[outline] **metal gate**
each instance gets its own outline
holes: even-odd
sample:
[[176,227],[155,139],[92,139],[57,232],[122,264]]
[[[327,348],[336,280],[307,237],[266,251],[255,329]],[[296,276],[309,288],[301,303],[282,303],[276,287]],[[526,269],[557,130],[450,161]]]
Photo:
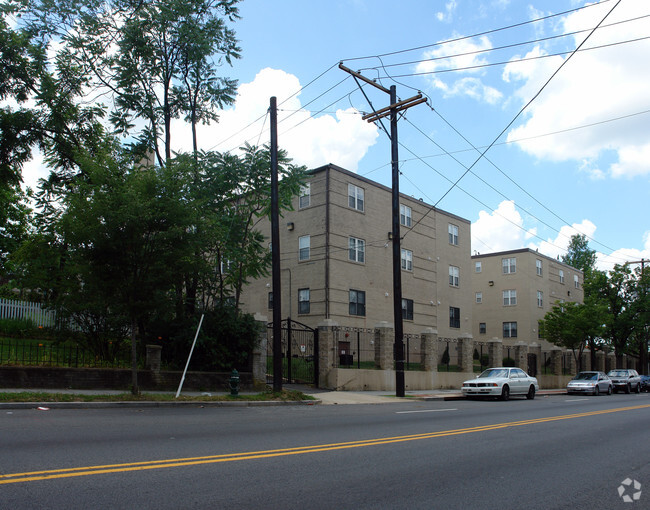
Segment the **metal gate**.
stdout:
[[[318,359],[318,330],[288,318],[281,322],[282,379],[284,383],[298,383],[318,385]],[[273,324],[269,322],[268,327],[267,358],[267,383],[273,383],[273,344]]]

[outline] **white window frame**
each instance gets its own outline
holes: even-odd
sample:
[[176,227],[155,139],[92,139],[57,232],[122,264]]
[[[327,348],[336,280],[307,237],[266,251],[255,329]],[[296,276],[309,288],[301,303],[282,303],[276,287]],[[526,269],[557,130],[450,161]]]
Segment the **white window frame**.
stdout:
[[[414,320],[414,302],[412,299],[402,298],[401,309],[402,307],[402,318],[405,320]],[[410,316],[409,314],[410,311]]]
[[365,240],[353,237],[349,237],[349,247],[348,251],[349,255],[349,260],[360,263],[365,263]]
[[310,241],[310,235],[305,235],[307,236],[302,236],[298,238],[299,246],[299,252],[298,261],[305,261],[310,259],[310,248],[311,250]]
[[517,297],[516,290],[513,289],[503,290],[503,306],[516,306],[517,304]]
[[578,275],[574,275],[574,286],[577,290],[579,287],[579,279]]
[[[506,338],[517,338],[517,323],[516,321],[513,321],[509,322],[503,322],[502,331],[503,337]],[[514,335],[512,334],[513,332],[514,330]],[[507,324],[507,329],[506,327]],[[513,327],[514,324],[514,329]]]
[[401,269],[407,271],[413,271],[413,254],[411,250],[406,249],[402,248],[401,251]]
[[563,284],[565,283],[565,279],[564,272],[561,268],[559,271],[559,280],[561,284]]
[[476,261],[475,264],[475,272],[477,273],[481,273],[482,271],[482,261]]
[[536,259],[536,272],[537,276],[541,276],[543,275],[542,264],[542,260],[538,259]]
[[458,267],[454,266],[449,266],[449,284],[450,286],[458,288],[459,286],[460,273],[460,269]]
[[502,261],[502,268],[503,274],[512,274],[516,273],[516,257],[512,257],[508,258],[503,258]]
[[298,314],[310,314],[310,288],[303,288],[298,290]]
[[311,188],[311,183],[306,183],[301,186],[299,198],[299,209],[305,208],[310,206]]
[[541,308],[543,307],[543,292],[541,291],[537,291],[537,306]]
[[[355,289],[349,289],[349,315],[366,317],[366,293],[367,292]],[[352,309],[354,304],[354,312],[353,314]]]
[[348,206],[353,209],[363,212],[365,207],[365,201],[364,196],[365,194],[364,189],[353,184],[349,183],[348,186]]
[[477,304],[481,304],[482,302],[482,292],[476,292],[475,295],[475,301]]
[[456,225],[450,223],[449,225],[448,223],[448,228],[449,244],[456,246],[460,245],[459,244],[459,227]]
[[407,227],[412,227],[412,211],[411,207],[401,204],[400,205],[400,224]]

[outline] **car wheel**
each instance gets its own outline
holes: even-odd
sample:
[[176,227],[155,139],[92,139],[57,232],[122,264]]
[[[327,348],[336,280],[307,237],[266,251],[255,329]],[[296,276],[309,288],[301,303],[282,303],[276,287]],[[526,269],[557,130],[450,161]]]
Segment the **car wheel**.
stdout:
[[510,392],[508,385],[504,385],[502,389],[501,400],[505,401],[509,400]]
[[594,396],[598,396],[599,394],[599,386],[596,384],[594,388],[593,394]]
[[625,393],[627,394],[631,393],[631,388],[629,384],[627,384],[625,388]]
[[531,400],[535,398],[535,387],[532,385],[531,385],[528,392],[526,396],[527,398],[527,399]]
[[612,391],[612,386],[610,385],[608,385],[608,388],[607,395],[612,395],[613,389]]
[[641,392],[640,389],[640,384],[637,384],[636,388],[635,393],[639,394]]

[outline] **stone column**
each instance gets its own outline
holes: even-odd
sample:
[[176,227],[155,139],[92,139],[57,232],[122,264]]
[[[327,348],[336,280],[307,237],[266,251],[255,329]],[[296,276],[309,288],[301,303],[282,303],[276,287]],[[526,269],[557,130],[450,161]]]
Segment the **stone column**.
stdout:
[[328,376],[330,372],[335,366],[335,362],[338,348],[335,336],[335,328],[339,325],[331,319],[326,319],[318,324],[319,344],[319,375],[318,373],[319,388],[328,388]]
[[552,347],[550,352],[551,354],[551,367],[553,375],[562,375],[562,350],[558,347]]
[[258,341],[252,352],[252,377],[254,386],[261,386],[266,385],[267,362],[268,334],[268,324],[267,317],[256,313],[254,318],[259,328],[258,337]]
[[381,370],[394,370],[394,350],[395,334],[393,325],[385,321],[382,321],[375,326],[375,365]]
[[421,335],[421,361],[424,371],[428,372],[437,370],[438,350],[438,337],[437,330],[433,328],[426,328]]
[[458,363],[460,371],[463,372],[473,373],[473,356],[474,344],[472,335],[465,333],[458,337]]
[[596,351],[595,356],[596,354],[596,367],[594,367],[594,370],[606,372],[606,353],[602,351]]
[[596,369],[591,367],[591,353],[590,349],[586,349],[583,351],[582,360],[582,370],[585,371],[589,371],[594,370]]
[[567,369],[569,374],[574,376],[577,372],[577,367],[575,358],[572,351],[567,350],[566,353],[566,359],[568,364]]
[[161,354],[162,346],[156,345],[146,345],[146,359],[145,364],[147,369],[157,374],[160,372],[161,366]]
[[615,353],[611,352],[606,354],[606,370],[604,371],[608,372],[616,368],[616,358]]
[[526,372],[528,363],[527,357],[528,353],[528,345],[522,341],[518,341],[514,347],[514,356],[515,366],[522,369]]
[[499,367],[503,365],[503,343],[501,339],[494,337],[489,341],[488,350],[489,361],[488,363],[490,367]]

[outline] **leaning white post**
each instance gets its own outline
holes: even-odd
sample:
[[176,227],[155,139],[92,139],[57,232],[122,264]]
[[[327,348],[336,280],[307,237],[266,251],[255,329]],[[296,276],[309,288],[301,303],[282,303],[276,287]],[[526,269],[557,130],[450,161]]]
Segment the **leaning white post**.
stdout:
[[178,389],[174,398],[178,398],[180,393],[190,361],[198,336],[202,323],[205,314],[202,314],[194,339],[182,376]]

